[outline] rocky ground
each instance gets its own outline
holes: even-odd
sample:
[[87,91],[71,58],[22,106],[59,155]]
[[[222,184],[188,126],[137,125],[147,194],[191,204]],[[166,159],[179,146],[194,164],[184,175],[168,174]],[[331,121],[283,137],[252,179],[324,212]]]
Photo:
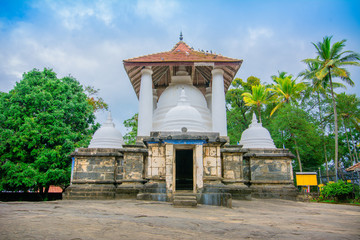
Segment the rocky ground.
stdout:
[[111,201],[64,201],[40,202],[0,202],[0,239],[101,239],[360,239],[360,207],[356,206],[298,202],[282,200],[267,200],[233,201],[233,209],[221,207],[201,205],[193,209],[175,208],[169,203],[125,200]]

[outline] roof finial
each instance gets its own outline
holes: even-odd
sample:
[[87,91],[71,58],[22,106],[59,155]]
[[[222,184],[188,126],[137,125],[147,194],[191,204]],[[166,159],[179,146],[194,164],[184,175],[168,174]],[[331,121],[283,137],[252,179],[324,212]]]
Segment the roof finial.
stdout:
[[180,37],[179,38],[181,42],[183,39],[183,35],[181,30],[180,35]]

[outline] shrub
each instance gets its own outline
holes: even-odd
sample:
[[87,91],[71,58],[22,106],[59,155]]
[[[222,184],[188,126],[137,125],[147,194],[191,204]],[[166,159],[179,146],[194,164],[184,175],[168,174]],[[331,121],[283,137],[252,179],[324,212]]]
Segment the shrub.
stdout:
[[321,194],[324,198],[329,199],[338,199],[339,201],[344,200],[345,200],[349,197],[350,197],[353,191],[353,184],[348,184],[341,180],[337,181],[339,182],[331,183],[329,183],[322,188]]

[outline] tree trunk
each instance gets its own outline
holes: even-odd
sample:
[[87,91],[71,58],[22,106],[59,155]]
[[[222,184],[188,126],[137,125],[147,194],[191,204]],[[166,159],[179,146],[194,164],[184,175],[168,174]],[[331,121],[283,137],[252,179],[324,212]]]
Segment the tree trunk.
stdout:
[[326,146],[324,143],[325,153],[325,157],[326,169],[327,181],[329,182],[330,181],[329,178],[328,163],[326,151]]
[[257,107],[259,119],[259,122],[262,123],[261,114],[261,106],[258,105]]
[[300,156],[299,154],[297,142],[294,135],[292,134],[291,134],[293,137],[295,145],[296,152],[299,165],[300,171],[301,173],[302,171],[302,166]]
[[343,127],[345,132],[346,140],[347,144],[350,157],[351,164],[355,163],[354,162],[351,149],[350,148],[349,140],[348,137],[347,130],[345,125],[345,121],[343,119]]
[[350,132],[350,135],[352,140],[354,152],[356,162],[358,163],[359,162],[357,150],[354,139],[353,138],[352,132],[351,128],[349,128]]
[[319,119],[322,124],[321,129],[322,127],[322,137],[324,149],[324,158],[326,165],[326,171],[327,181],[329,182],[328,166],[327,153],[325,139],[325,123],[322,123],[323,119],[322,120],[322,115],[320,99],[320,95],[318,91],[317,92],[318,101],[319,115]]
[[337,172],[338,174],[338,123],[337,114],[336,103],[334,95],[333,86],[331,75],[331,70],[329,67],[329,79],[331,91],[333,105],[334,115],[334,125],[335,143],[335,154],[334,158],[335,170],[335,181],[339,180],[338,179]]

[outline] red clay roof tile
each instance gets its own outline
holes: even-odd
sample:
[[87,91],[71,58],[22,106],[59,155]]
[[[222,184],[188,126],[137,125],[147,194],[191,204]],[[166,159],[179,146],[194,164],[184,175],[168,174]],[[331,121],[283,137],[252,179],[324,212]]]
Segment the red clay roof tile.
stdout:
[[211,52],[196,51],[188,46],[187,44],[180,40],[174,47],[171,51],[152,54],[133,58],[125,60],[124,59],[124,63],[135,63],[166,62],[225,62],[223,63],[230,62],[242,62],[242,60],[231,58],[225,57],[217,54],[209,53]]

